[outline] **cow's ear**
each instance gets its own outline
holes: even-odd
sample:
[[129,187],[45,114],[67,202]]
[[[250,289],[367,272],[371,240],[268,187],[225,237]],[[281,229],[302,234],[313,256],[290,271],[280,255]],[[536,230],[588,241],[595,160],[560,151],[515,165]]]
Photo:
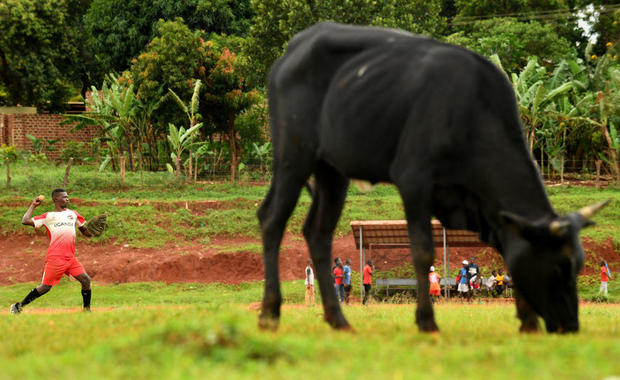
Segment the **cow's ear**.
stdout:
[[520,216],[510,212],[506,211],[500,211],[499,215],[503,224],[511,225],[515,227],[521,231],[524,231],[535,227],[534,223]]

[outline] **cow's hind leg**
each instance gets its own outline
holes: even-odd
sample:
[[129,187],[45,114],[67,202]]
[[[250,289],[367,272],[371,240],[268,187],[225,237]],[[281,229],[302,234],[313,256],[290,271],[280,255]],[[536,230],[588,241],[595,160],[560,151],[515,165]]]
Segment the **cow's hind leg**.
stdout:
[[421,332],[434,332],[439,330],[434,318],[434,314],[429,292],[430,285],[428,276],[430,267],[433,263],[435,256],[434,245],[432,237],[431,216],[431,202],[430,181],[422,179],[416,176],[416,178],[401,178],[402,182],[397,182],[397,186],[401,194],[408,223],[408,231],[411,244],[411,252],[416,272],[417,282],[417,296],[416,323]]
[[341,213],[345,199],[349,180],[327,164],[320,162],[315,171],[315,189],[312,204],[303,228],[303,232],[307,242],[316,271],[323,303],[325,320],[335,329],[349,329],[350,327],[343,314],[336,296],[331,271],[331,254],[333,233]]
[[259,219],[262,234],[265,278],[265,289],[261,312],[259,319],[259,328],[277,330],[280,314],[280,308],[282,299],[280,289],[278,265],[279,250],[286,223],[295,207],[300,192],[307,178],[299,175],[286,175],[276,172],[273,178],[271,187],[257,214]]

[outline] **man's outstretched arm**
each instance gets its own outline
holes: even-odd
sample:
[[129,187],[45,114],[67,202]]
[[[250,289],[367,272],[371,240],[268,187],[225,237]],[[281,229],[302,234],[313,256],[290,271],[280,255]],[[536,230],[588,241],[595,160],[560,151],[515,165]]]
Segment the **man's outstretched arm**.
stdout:
[[33,217],[32,216],[34,209],[40,205],[41,203],[40,199],[37,196],[31,203],[28,209],[22,218],[22,224],[25,225],[29,225],[34,227]]

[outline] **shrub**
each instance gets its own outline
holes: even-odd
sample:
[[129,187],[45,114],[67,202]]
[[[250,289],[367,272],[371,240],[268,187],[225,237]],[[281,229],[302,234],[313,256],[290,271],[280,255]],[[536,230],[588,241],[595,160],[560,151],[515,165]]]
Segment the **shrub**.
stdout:
[[65,142],[64,148],[62,149],[61,158],[65,161],[72,157],[75,162],[82,162],[80,163],[91,161],[93,160],[91,153],[84,142],[70,140]]

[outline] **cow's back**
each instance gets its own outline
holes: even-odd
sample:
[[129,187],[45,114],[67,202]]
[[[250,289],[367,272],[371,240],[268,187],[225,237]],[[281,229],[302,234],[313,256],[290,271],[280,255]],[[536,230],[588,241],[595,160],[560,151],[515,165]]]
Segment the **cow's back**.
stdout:
[[272,137],[276,162],[280,151],[279,141],[301,141],[309,149],[318,148],[321,131],[328,128],[324,120],[328,91],[334,86],[345,85],[338,76],[344,66],[355,65],[356,60],[377,57],[385,57],[384,53],[390,50],[392,45],[401,45],[417,41],[421,44],[440,44],[431,39],[394,29],[360,27],[327,22],[318,24],[297,34],[290,42],[284,56],[275,62],[270,72],[268,83],[272,130]]

